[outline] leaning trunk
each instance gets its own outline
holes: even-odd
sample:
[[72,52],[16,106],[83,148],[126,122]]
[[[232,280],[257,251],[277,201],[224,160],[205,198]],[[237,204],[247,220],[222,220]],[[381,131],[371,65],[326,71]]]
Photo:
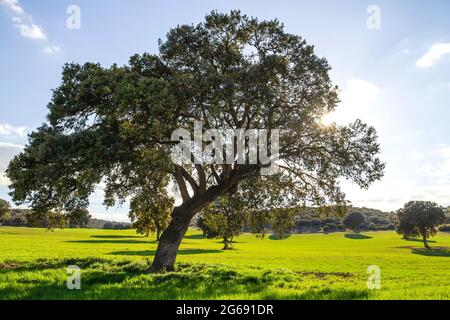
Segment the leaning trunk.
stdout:
[[180,245],[188,229],[190,221],[195,214],[195,211],[189,211],[181,207],[177,207],[173,209],[172,220],[167,228],[162,233],[160,237],[155,257],[149,271],[154,272],[174,271],[174,267],[177,254]]

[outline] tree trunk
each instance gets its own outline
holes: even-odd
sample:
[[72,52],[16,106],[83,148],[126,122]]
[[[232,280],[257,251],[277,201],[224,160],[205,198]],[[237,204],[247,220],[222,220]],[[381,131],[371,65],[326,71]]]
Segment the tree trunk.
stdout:
[[223,240],[224,244],[224,246],[223,250],[228,250],[229,248],[229,244],[228,239],[224,238],[224,242]]
[[425,248],[430,249],[430,246],[428,245],[426,233],[424,233],[423,236],[423,241]]
[[159,242],[160,241],[160,237],[161,233],[159,226],[156,226],[156,242]]
[[173,208],[172,219],[169,225],[162,233],[160,237],[156,253],[149,272],[157,273],[167,271],[174,271],[174,267],[177,254],[180,245],[188,229],[191,220],[196,212],[182,207]]
[[189,227],[190,222],[197,212],[198,212],[220,196],[227,192],[236,185],[246,172],[244,169],[242,172],[236,172],[226,181],[216,186],[211,187],[203,193],[199,195],[195,195],[191,198],[185,193],[182,205],[173,209],[171,221],[166,229],[162,232],[154,259],[149,271],[155,273],[169,271],[174,271],[175,262],[179,247]]

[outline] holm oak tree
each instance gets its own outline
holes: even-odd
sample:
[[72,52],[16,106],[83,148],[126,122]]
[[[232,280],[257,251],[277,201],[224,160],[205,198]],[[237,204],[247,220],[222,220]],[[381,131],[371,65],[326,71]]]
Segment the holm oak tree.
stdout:
[[[64,65],[61,85],[55,89],[48,107],[48,121],[29,135],[29,141],[24,150],[11,161],[7,173],[12,182],[11,195],[16,203],[29,203],[36,214],[43,213],[70,215],[88,207],[90,195],[99,183],[105,183],[105,204],[109,206],[134,196],[148,180],[158,186],[162,172],[172,179],[181,196],[182,203],[173,209],[170,223],[161,236],[151,269],[155,272],[173,269],[179,246],[194,215],[223,195],[237,193],[242,181],[259,176],[266,163],[253,163],[175,164],[171,159],[171,150],[175,143],[171,138],[173,131],[180,128],[193,132],[194,121],[201,121],[205,128],[279,130],[278,170],[275,177],[262,178],[278,184],[286,206],[299,204],[320,207],[345,206],[345,197],[339,186],[339,177],[347,178],[363,188],[382,177],[384,165],[378,158],[379,148],[375,129],[358,120],[346,126],[324,125],[320,122],[324,115],[334,110],[338,102],[338,90],[329,77],[330,67],[326,59],[316,56],[313,47],[299,36],[287,33],[279,20],[263,21],[232,11],[227,14],[213,12],[206,16],[205,21],[196,25],[181,25],[169,31],[166,40],[159,43],[159,54],[132,55],[127,65],[106,67],[93,63],[80,64],[72,63]],[[143,171],[147,181],[142,181]]]

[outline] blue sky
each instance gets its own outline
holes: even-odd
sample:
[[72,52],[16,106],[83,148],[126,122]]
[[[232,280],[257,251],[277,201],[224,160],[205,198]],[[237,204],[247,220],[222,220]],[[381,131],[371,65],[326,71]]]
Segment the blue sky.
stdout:
[[[450,1],[423,1],[402,0],[392,1],[331,1],[259,1],[248,0],[180,1],[106,0],[58,1],[0,0],[0,198],[8,198],[8,181],[2,174],[12,156],[20,151],[26,140],[26,134],[41,124],[45,119],[52,88],[58,87],[63,62],[99,62],[106,66],[116,63],[124,65],[132,54],[146,52],[156,53],[158,39],[163,38],[169,29],[179,24],[199,22],[211,10],[227,11],[240,8],[244,13],[264,19],[279,18],[289,32],[301,35],[310,43],[315,45],[317,54],[326,57],[333,68],[332,77],[341,90],[341,103],[336,112],[323,120],[344,123],[359,118],[375,126],[379,133],[383,159],[387,164],[385,178],[365,191],[343,181],[343,186],[352,204],[394,211],[409,200],[433,200],[442,205],[450,205]],[[106,210],[102,206],[102,192],[100,188],[92,198],[91,212],[94,216],[116,220],[126,220],[127,206]],[[69,16],[66,9],[71,5],[77,5],[81,13],[81,29],[68,29],[66,23]],[[369,28],[366,21],[373,16],[366,11],[371,4],[380,9],[380,29]]]

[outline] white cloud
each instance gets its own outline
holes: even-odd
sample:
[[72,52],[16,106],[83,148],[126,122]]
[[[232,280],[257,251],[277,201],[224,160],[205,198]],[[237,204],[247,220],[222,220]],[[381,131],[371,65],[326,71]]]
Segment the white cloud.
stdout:
[[20,29],[20,33],[23,37],[34,40],[46,40],[47,38],[45,32],[42,27],[34,24],[29,25],[27,24],[22,24],[18,25],[19,29]]
[[[0,5],[6,8],[12,16],[13,16],[11,20],[14,26],[19,29],[21,36],[28,39],[35,40],[40,40],[47,41],[47,35],[43,27],[34,23],[31,15],[27,14],[21,5],[20,5],[18,0],[0,0]],[[56,46],[51,46],[47,48],[49,48],[53,53],[58,51]]]
[[416,62],[416,66],[420,68],[426,68],[431,67],[445,55],[450,54],[450,43],[437,43],[431,47],[429,51]]
[[5,7],[14,13],[17,14],[21,15],[25,13],[23,9],[19,4],[17,0],[0,0],[0,5],[4,6]]
[[61,51],[61,48],[57,46],[49,46],[45,48],[44,48],[43,52],[47,54],[53,54],[57,53]]
[[4,187],[9,186],[11,182],[10,181],[6,176],[4,172],[0,172],[0,187]]
[[347,87],[343,92],[341,96],[341,102],[334,112],[324,116],[323,121],[324,124],[329,124],[333,122],[340,124],[346,124],[352,122],[357,119],[368,120],[371,107],[373,102],[378,95],[380,90],[378,86],[370,82],[360,78],[353,78],[347,82]]
[[[15,127],[11,125],[7,124],[0,124],[0,136],[25,136],[26,134],[27,127],[22,126],[20,127]],[[1,142],[0,145],[1,147]]]

